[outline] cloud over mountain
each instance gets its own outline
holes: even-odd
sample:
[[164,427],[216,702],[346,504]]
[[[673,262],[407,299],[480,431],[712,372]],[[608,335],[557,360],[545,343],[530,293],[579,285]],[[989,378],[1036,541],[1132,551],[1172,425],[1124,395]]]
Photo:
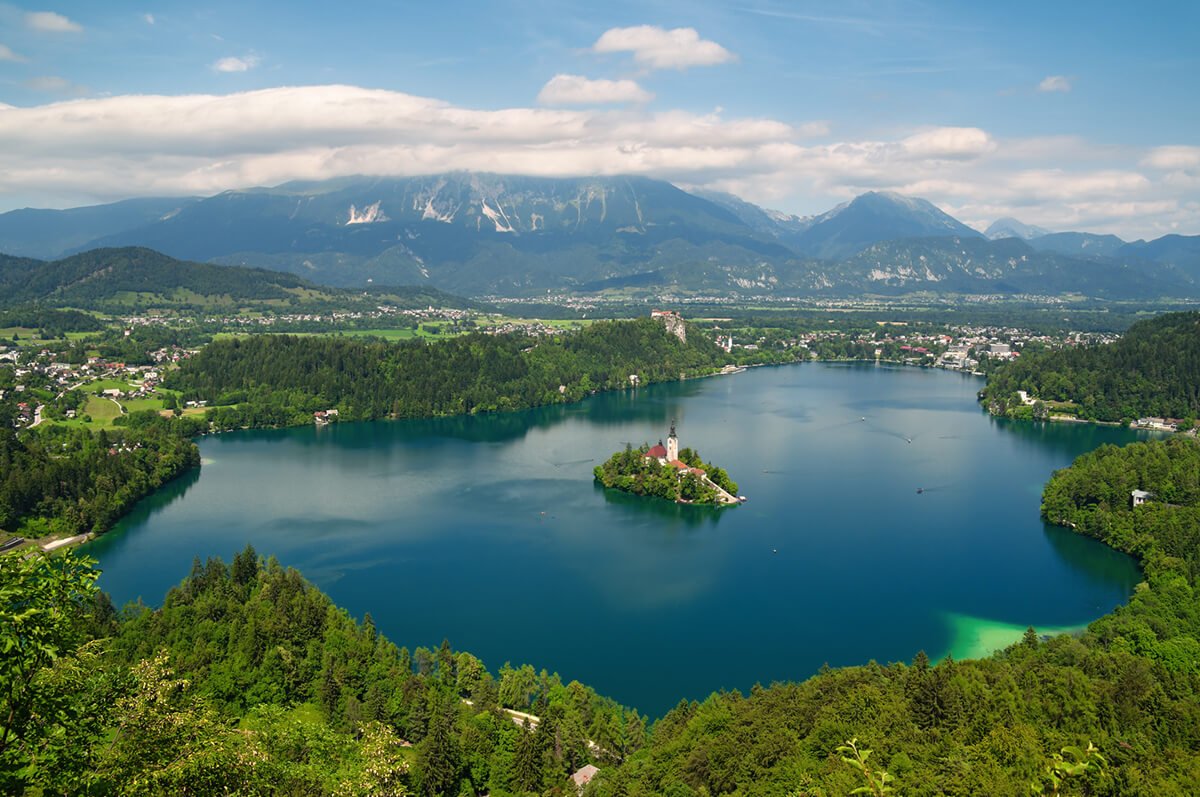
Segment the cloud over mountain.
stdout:
[[998,217],[1012,216],[1053,229],[1086,229],[1148,239],[1174,230],[1196,216],[1194,174],[1200,155],[1193,147],[1160,147],[1107,155],[1100,169],[1093,158],[1071,161],[1068,153],[1096,148],[1084,140],[998,139],[979,127],[928,127],[900,129],[890,138],[852,138],[809,144],[811,136],[829,137],[825,123],[789,124],[773,119],[644,107],[640,86],[632,80],[595,80],[562,74],[545,85],[543,105],[633,103],[623,108],[516,107],[482,110],[407,93],[342,85],[293,86],[225,94],[121,95],[0,109],[0,196],[64,197],[69,205],[134,196],[204,194],[235,188],[355,174],[414,175],[459,170],[494,171],[541,176],[638,174],[736,194],[754,202],[778,206],[780,198],[803,196],[844,200],[870,190],[891,190],[926,198],[981,230]]

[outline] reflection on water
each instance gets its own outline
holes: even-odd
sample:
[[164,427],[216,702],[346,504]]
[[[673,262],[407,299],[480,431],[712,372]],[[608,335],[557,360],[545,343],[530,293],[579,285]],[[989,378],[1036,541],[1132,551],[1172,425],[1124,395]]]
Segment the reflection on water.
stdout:
[[619,517],[629,520],[643,521],[647,518],[653,518],[658,527],[670,529],[684,527],[692,530],[710,526],[715,527],[723,515],[738,507],[686,504],[681,504],[663,499],[638,496],[613,489],[607,489],[597,482],[593,486],[596,491],[602,494],[606,503],[619,511]]
[[154,517],[185,496],[198,483],[203,466],[189,469],[150,495],[139,501],[128,514],[122,518],[110,532],[80,547],[80,552],[103,561],[114,546],[119,545],[122,536],[121,529],[143,526]]
[[[142,595],[152,605],[188,572],[194,555],[230,557],[247,543],[301,571],[355,616],[370,611],[378,627],[400,646],[437,645],[444,636],[496,668],[506,660],[556,671],[654,715],[715,690],[807,677],[826,662],[835,665],[910,659],[917,650],[949,651],[962,631],[946,614],[992,624],[985,646],[1017,627],[1078,627],[1125,600],[1140,576],[1129,558],[1040,523],[1040,488],[1052,471],[1100,443],[1138,439],[1126,429],[999,422],[982,413],[975,397],[982,380],[939,371],[854,365],[805,364],[599,395],[581,403],[506,414],[229,433],[199,441],[208,465],[150,498],[90,549],[105,570],[100,583],[119,604]],[[595,485],[591,469],[625,444],[658,441],[675,419],[682,441],[727,470],[749,502],[727,509],[635,497]]]
[[[1126,594],[1131,594],[1135,585],[1141,580],[1140,573],[1129,568],[1129,557],[1097,541],[1066,528],[1048,524],[1043,524],[1046,539],[1063,566],[1089,580],[1107,583],[1124,584]],[[1096,611],[1098,616],[1111,610],[1114,606],[1106,606],[1096,603],[1084,608]]]

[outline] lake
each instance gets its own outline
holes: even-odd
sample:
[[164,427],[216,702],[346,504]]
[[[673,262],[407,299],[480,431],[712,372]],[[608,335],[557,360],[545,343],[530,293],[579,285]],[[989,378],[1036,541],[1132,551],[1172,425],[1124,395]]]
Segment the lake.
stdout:
[[[504,661],[557,671],[656,718],[683,698],[701,700],[713,691],[806,678],[822,666],[911,660],[914,654],[976,656],[1012,640],[1031,624],[1044,633],[1078,628],[1124,602],[1141,576],[1132,558],[1039,520],[1040,491],[1051,472],[1103,443],[1126,443],[1148,434],[1092,425],[1016,423],[989,417],[974,399],[984,380],[944,371],[856,364],[801,364],[599,395],[574,405],[486,416],[228,433],[199,440],[203,466],[142,502],[113,531],[83,549],[104,569],[100,584],[118,604],[140,597],[152,605],[189,573],[193,556],[231,558],[246,543],[302,573],[358,618],[369,611],[379,629],[399,646],[436,648],[443,639],[480,657],[494,673]],[[674,419],[681,442],[727,470],[749,501],[725,509],[681,505],[604,490],[593,482],[592,468],[621,447],[664,439]]]

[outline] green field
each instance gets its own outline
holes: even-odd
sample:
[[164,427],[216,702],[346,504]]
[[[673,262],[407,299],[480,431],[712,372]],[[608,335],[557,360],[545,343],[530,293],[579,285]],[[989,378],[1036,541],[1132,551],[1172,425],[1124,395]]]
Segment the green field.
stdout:
[[88,397],[88,402],[83,412],[91,417],[91,423],[76,422],[94,429],[111,426],[112,420],[122,414],[119,405],[112,400],[93,395]]
[[149,409],[151,410],[160,411],[164,409],[163,401],[158,398],[141,398],[121,401],[122,406],[130,413]]

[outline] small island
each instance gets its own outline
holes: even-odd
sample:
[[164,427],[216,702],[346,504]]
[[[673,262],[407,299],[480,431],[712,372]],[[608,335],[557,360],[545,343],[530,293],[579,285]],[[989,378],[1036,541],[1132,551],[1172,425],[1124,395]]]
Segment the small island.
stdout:
[[637,449],[627,443],[625,450],[614,453],[608,461],[594,468],[595,479],[606,487],[634,494],[669,499],[678,503],[728,505],[740,503],[746,499],[737,496],[738,487],[722,468],[702,461],[698,453],[690,448],[680,449],[673,423],[665,447],[661,441],[654,447],[645,444]]

